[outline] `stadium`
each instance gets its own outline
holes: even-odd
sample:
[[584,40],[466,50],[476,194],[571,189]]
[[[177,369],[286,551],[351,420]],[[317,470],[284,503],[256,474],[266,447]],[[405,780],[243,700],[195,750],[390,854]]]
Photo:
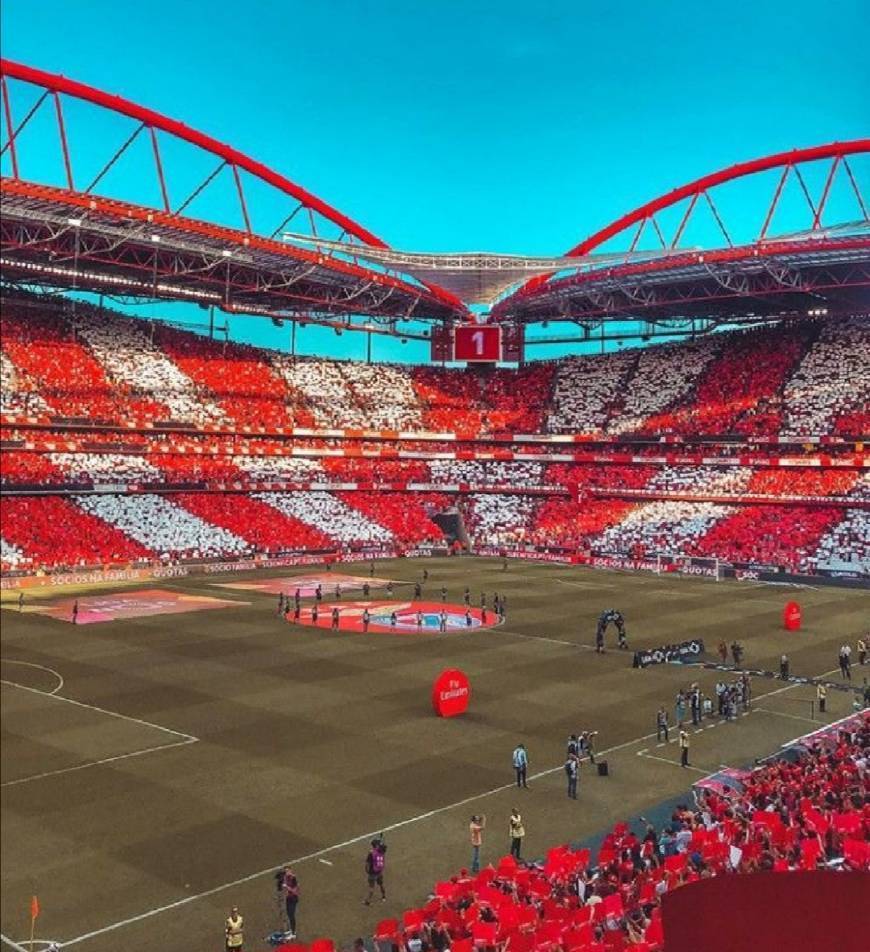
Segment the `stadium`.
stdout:
[[[233,115],[201,132],[195,114],[175,115],[36,63],[1,59],[0,561],[2,565],[2,946],[19,950],[181,950],[586,952],[864,949],[870,874],[870,666],[870,138],[844,138],[758,154],[673,182],[627,210],[615,185],[606,191],[613,217],[549,254],[402,251],[235,140]],[[303,341],[313,332],[365,342],[361,359]],[[269,347],[230,333],[265,326],[283,342]],[[409,345],[425,359],[401,361]]]

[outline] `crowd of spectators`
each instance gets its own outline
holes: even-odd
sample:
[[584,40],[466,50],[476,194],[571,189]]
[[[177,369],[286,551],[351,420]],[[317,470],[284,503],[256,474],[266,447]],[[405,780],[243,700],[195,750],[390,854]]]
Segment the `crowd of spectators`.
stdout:
[[428,465],[432,483],[463,484],[475,486],[496,486],[509,487],[519,490],[543,485],[544,464],[531,461],[465,460],[431,460]]
[[607,433],[616,434],[643,431],[649,419],[677,402],[685,400],[696,386],[700,378],[724,342],[717,336],[696,341],[652,346],[639,352],[634,372],[625,383],[617,413],[609,420]]
[[202,425],[220,421],[224,415],[220,409],[153,341],[155,325],[113,314],[107,321],[86,305],[78,305],[74,329],[78,338],[86,343],[113,381],[138,393],[156,396],[166,408],[166,417],[173,420],[190,422]]
[[59,486],[69,481],[69,475],[52,463],[47,454],[14,450],[4,450],[0,458],[0,482],[4,485],[24,485]]
[[806,348],[808,331],[798,327],[785,334],[775,328],[733,334],[706,367],[688,401],[649,417],[642,428],[646,431],[672,434],[701,432],[709,434],[746,431],[755,432],[758,421],[756,410],[767,419],[778,403],[778,395],[786,378]]
[[33,415],[45,412],[50,408],[39,394],[37,386],[22,373],[4,351],[0,350],[0,413],[11,415]]
[[594,357],[572,357],[559,361],[555,373],[549,413],[547,417],[547,429],[554,433],[599,433],[603,431],[618,405],[618,401],[624,390],[627,378],[637,363],[637,352],[623,351]]
[[720,495],[739,494],[745,490],[752,475],[752,470],[746,467],[720,467],[703,466],[667,466],[660,468],[647,484],[646,488],[665,492]]
[[714,525],[700,538],[686,540],[683,547],[685,554],[703,557],[713,557],[732,562],[750,562],[762,565],[781,566],[792,571],[801,571],[827,531],[842,518],[842,510],[836,507],[789,506],[778,505],[753,505],[740,507]]
[[618,522],[588,541],[592,550],[623,555],[654,555],[660,553],[682,553],[691,545],[708,533],[715,523],[736,511],[733,507],[707,502],[690,502],[671,500],[661,500],[635,506]]
[[287,515],[308,523],[338,542],[346,544],[385,544],[391,542],[391,534],[384,526],[368,518],[360,511],[350,506],[336,495],[325,491],[282,492],[255,493],[255,498],[259,499]]
[[553,365],[544,362],[522,367],[518,371],[494,370],[483,376],[454,369],[448,370],[432,367],[419,367],[409,371],[424,410],[423,419],[425,428],[437,432],[527,433],[540,432],[549,399]]
[[425,461],[418,459],[398,459],[351,456],[349,457],[324,457],[319,460],[324,470],[324,478],[331,482],[378,483],[429,483],[433,481],[429,466]]
[[308,550],[328,550],[334,547],[333,541],[325,532],[262,501],[244,493],[179,493],[172,496],[173,503],[182,507],[204,522],[221,527],[235,537],[242,539],[256,552],[271,555],[289,551]]
[[[508,433],[552,431],[612,434],[756,431],[763,418],[796,434],[843,432],[867,416],[870,330],[860,318],[756,330],[637,350],[482,372],[292,357],[122,316],[81,302],[50,302],[17,294],[3,299],[2,398],[10,413],[45,413],[76,418],[66,429],[19,421],[3,425],[3,488],[67,488],[80,493],[92,486],[135,484],[152,490],[233,485],[251,491],[271,482],[334,487],[333,491],[273,493],[258,502],[294,521],[294,531],[252,531],[250,538],[219,502],[198,503],[203,519],[169,495],[77,497],[67,501],[78,512],[88,511],[155,553],[231,554],[305,534],[338,542],[408,543],[433,531],[421,498],[399,493],[337,492],[342,484],[410,483],[499,489],[458,497],[469,534],[478,545],[530,542],[630,555],[683,551],[742,561],[764,561],[812,571],[820,567],[868,565],[867,516],[861,505],[870,495],[870,479],[857,459],[846,459],[837,447],[803,447],[819,465],[806,468],[800,449],[790,450],[796,466],[764,465],[755,446],[748,461],[637,464],[630,457],[664,456],[660,442],[591,450],[571,444],[586,462],[556,462],[568,447],[507,440]],[[252,430],[290,426],[423,430],[485,437],[479,442],[252,435]],[[819,505],[721,505],[717,497],[742,495],[836,497],[836,509]],[[164,432],[167,421],[219,427],[226,432]],[[748,453],[722,440],[703,449],[704,458]],[[5,541],[25,559],[41,546],[30,546],[25,533]],[[137,433],[137,424],[152,421],[164,429]],[[504,448],[534,459],[503,459]],[[158,515],[180,525],[158,530]],[[640,502],[629,490],[650,492],[650,501]],[[493,459],[471,459],[468,447]],[[555,497],[534,494],[543,489],[562,491]],[[843,496],[857,501],[846,510]]]
[[355,491],[337,494],[349,509],[357,510],[374,523],[381,525],[388,530],[395,541],[407,546],[443,541],[444,533],[431,517],[449,506],[449,497],[438,493],[377,492]]
[[[60,541],[76,528],[75,514],[90,513],[88,533],[104,523],[113,528],[112,545],[95,545],[95,562],[129,561],[128,549],[117,540],[137,541],[152,558],[221,558],[247,553],[305,549],[320,550],[340,544],[393,544],[408,546],[444,538],[432,516],[459,502],[470,541],[477,546],[530,544],[635,558],[678,553],[733,562],[772,565],[803,573],[820,570],[870,572],[870,516],[866,510],[839,506],[764,504],[735,505],[669,500],[642,502],[611,496],[538,496],[513,492],[474,492],[456,495],[436,492],[303,490],[280,492],[153,493],[122,495],[117,493],[77,494],[60,499],[68,519],[53,522],[54,496],[8,497],[4,512],[3,538],[31,564],[83,564],[81,559],[51,558],[51,538],[65,551],[69,544]],[[25,520],[12,504],[23,499],[27,504]],[[43,460],[31,453],[18,456]]]
[[[790,435],[826,433],[835,430],[838,417],[850,416],[850,426],[866,420],[870,399],[870,319],[859,317],[832,320],[824,322],[816,341],[785,384],[783,392],[783,432]],[[851,434],[859,436],[867,432],[863,429]]]
[[580,502],[562,497],[542,499],[530,519],[530,524],[524,534],[525,541],[541,546],[554,546],[572,549],[589,550],[591,546],[590,541],[609,528],[616,525],[636,507],[635,503],[615,498],[588,498]]
[[0,537],[0,564],[4,570],[11,569],[17,569],[27,564],[27,560],[22,550],[9,542],[4,538]]
[[853,485],[849,491],[849,495],[856,499],[865,500],[870,500],[870,473],[863,471],[856,479]]
[[326,476],[319,460],[306,457],[278,456],[237,455],[232,458],[235,465],[242,475],[253,481],[270,482],[278,481],[293,482],[308,482],[325,480]]
[[155,553],[147,546],[105,520],[90,513],[67,497],[43,495],[39,496],[5,496],[0,499],[0,524],[2,528],[4,569],[51,568],[62,566],[72,567],[124,563],[154,557]]
[[472,541],[481,545],[508,545],[525,541],[537,506],[537,498],[527,495],[497,493],[471,493],[464,497],[462,508],[466,530]]
[[738,784],[701,783],[696,789],[693,803],[677,804],[665,825],[618,823],[607,833],[597,850],[562,845],[552,848],[540,860],[520,862],[508,855],[473,875],[465,870],[435,886],[426,905],[377,924],[374,942],[405,949],[469,952],[476,948],[504,947],[521,952],[546,949],[556,952],[661,952],[666,946],[660,906],[664,895],[693,882],[724,875],[828,869],[842,872],[870,870],[870,808],[868,804],[870,714],[864,712],[827,738],[810,743],[742,775]]
[[180,453],[165,452],[156,454],[149,454],[148,460],[161,470],[161,482],[165,484],[206,484],[233,482],[243,479],[245,474],[236,465],[236,458],[224,455],[200,455],[189,453]]
[[[362,405],[358,404],[356,392],[342,362],[313,359],[296,359],[278,354],[273,360],[274,369],[280,373],[290,387],[304,395],[306,402],[318,424],[327,428],[353,427],[362,428],[374,427]],[[410,403],[402,403],[402,397],[408,396],[404,389],[397,395],[385,388],[379,395],[377,417],[385,429],[414,428],[421,418],[412,392]]]
[[554,365],[542,361],[521,367],[516,371],[497,371],[482,379],[482,400],[487,409],[483,428],[484,432],[537,433],[542,431],[547,408],[550,404]]
[[425,425],[420,398],[414,385],[413,374],[408,368],[386,364],[371,365],[359,362],[347,361],[342,366],[342,370],[349,380],[354,394],[358,420],[365,421],[357,424],[368,428],[393,430],[404,429],[433,429]]
[[859,435],[868,423],[870,329],[863,318],[832,319],[824,323],[760,329],[609,354],[593,355],[480,373],[460,370],[293,357],[228,341],[217,341],[158,322],[145,322],[79,302],[51,302],[20,296],[4,297],[3,351],[3,404],[9,412],[50,410],[67,415],[141,422],[167,420],[266,427],[308,426],[496,434],[549,431],[617,434],[774,433],[780,430],[797,435],[843,432]]
[[160,484],[164,478],[160,468],[142,454],[94,453],[65,453],[57,452],[47,454],[48,461],[59,471],[65,473],[71,482],[102,484],[134,483]]
[[252,551],[252,546],[242,538],[197,516],[163,496],[155,494],[124,495],[109,493],[76,496],[74,499],[78,507],[117,529],[163,559],[209,559],[224,556],[236,556]]
[[865,509],[850,508],[845,511],[842,520],[831,526],[812,550],[803,554],[801,564],[802,568],[814,570],[820,567],[827,567],[839,570],[859,571],[870,577],[870,513]]
[[[169,415],[166,406],[151,398],[138,396],[124,383],[110,379],[105,369],[88,347],[78,339],[74,324],[57,312],[43,310],[3,297],[1,346],[14,370],[23,372],[27,379],[39,386],[38,395],[44,405],[60,416],[110,420],[147,419],[165,419]],[[36,412],[33,393],[29,391],[28,414]]]
[[263,426],[275,428],[294,426],[311,426],[315,420],[305,405],[303,395],[290,389],[284,378],[271,367],[268,351],[232,342],[216,343],[206,338],[160,324],[155,326],[155,340],[181,371],[218,404],[224,417],[239,426]]
[[860,474],[858,470],[851,469],[772,467],[754,470],[745,488],[747,493],[764,494],[775,496],[846,496],[856,491],[860,485],[867,485],[866,476]]

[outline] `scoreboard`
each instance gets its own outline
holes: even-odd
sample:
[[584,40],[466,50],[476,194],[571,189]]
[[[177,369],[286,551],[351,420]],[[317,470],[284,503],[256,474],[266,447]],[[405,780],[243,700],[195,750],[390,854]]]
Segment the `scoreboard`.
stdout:
[[454,360],[466,362],[498,362],[501,358],[501,327],[497,325],[479,325],[471,324],[457,326],[454,331]]
[[521,362],[524,357],[524,328],[520,325],[475,324],[469,323],[453,326],[438,326],[433,328],[431,339],[431,360],[435,362],[494,363],[501,362]]

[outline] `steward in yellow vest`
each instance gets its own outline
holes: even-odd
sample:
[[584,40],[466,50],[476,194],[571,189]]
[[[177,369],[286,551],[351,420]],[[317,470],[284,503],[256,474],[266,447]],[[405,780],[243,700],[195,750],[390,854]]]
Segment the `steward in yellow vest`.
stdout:
[[244,921],[237,907],[233,906],[230,916],[226,920],[225,935],[226,933],[226,949],[230,952],[241,952],[244,943],[243,930]]

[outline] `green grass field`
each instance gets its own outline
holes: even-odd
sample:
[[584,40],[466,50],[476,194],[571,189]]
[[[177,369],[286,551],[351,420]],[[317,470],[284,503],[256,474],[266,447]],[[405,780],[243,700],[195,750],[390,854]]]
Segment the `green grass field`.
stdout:
[[[858,639],[870,616],[868,593],[604,572],[575,567],[513,562],[505,573],[497,560],[379,561],[375,575],[398,580],[395,599],[406,599],[424,567],[431,572],[424,598],[446,585],[452,603],[461,603],[463,588],[508,594],[507,622],[493,629],[417,635],[333,632],[286,624],[275,615],[275,596],[214,587],[219,583],[292,575],[294,570],[126,586],[126,592],[150,587],[248,602],[232,608],[75,626],[36,611],[70,591],[28,595],[23,614],[6,592],[2,614],[2,933],[14,940],[28,939],[30,896],[40,896],[37,938],[59,940],[85,952],[219,949],[227,909],[237,903],[246,917],[246,949],[266,948],[261,939],[279,926],[272,871],[291,860],[301,881],[300,938],[368,936],[377,921],[425,900],[430,885],[468,863],[467,824],[471,812],[487,815],[484,860],[506,853],[509,808],[520,805],[527,825],[526,855],[542,855],[550,845],[583,838],[688,790],[693,780],[723,764],[744,765],[811,729],[813,688],[757,679],[752,713],[734,723],[708,727],[693,738],[693,772],[680,769],[675,746],[655,746],[654,711],[694,679],[711,691],[717,673],[672,664],[634,671],[627,653],[589,651],[599,612],[611,606],[623,610],[632,647],[650,647],[690,637],[744,642],[747,666],[776,670],[781,652],[788,651],[793,674],[818,675],[836,668],[838,645]],[[603,779],[584,766],[579,801],[567,800],[561,767],[567,735],[594,728],[612,774]],[[471,678],[473,695],[467,715],[447,720],[433,716],[430,699],[432,680],[446,666],[462,668]],[[387,903],[365,908],[364,855],[372,833],[387,831]],[[511,750],[521,740],[530,751],[530,790],[512,788]],[[795,634],[782,631],[781,608],[792,597],[803,603],[805,628]],[[827,715],[816,715],[817,726],[850,713],[852,695],[831,690]]]

